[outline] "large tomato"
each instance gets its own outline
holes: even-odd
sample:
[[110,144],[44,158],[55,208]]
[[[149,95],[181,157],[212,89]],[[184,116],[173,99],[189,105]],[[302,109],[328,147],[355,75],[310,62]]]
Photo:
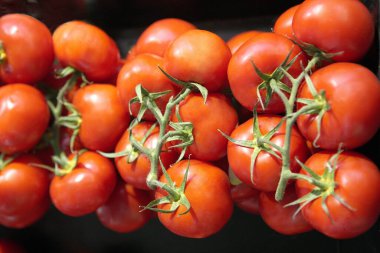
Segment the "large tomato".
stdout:
[[153,54],[163,57],[168,46],[178,37],[185,32],[196,28],[194,25],[184,20],[176,18],[167,18],[156,21],[147,27],[139,37],[135,45],[134,54],[138,54],[147,53]]
[[142,227],[149,221],[152,216],[151,210],[142,211],[142,206],[146,206],[151,200],[151,196],[149,192],[137,189],[130,185],[128,185],[119,181],[114,191],[106,203],[96,210],[97,217],[104,226],[114,231],[121,233],[126,233],[134,231]]
[[[305,219],[317,230],[330,237],[338,239],[352,238],[368,230],[377,220],[379,216],[380,206],[380,174],[379,170],[375,164],[367,158],[355,152],[343,152],[338,157],[336,162],[337,166],[333,176],[330,180],[324,180],[327,184],[326,188],[321,190],[321,196],[312,201],[302,209],[302,213]],[[314,154],[304,164],[321,177],[327,168],[327,164],[335,152],[325,151]],[[302,197],[316,188],[304,180],[296,180],[296,188],[298,197]],[[323,207],[323,201],[324,197],[329,215]],[[301,173],[308,174],[303,169]],[[335,165],[334,160],[330,164]]]
[[246,41],[255,36],[263,32],[256,30],[249,30],[237,34],[235,35],[227,41],[227,44],[230,49],[232,54],[234,54]]
[[[191,208],[188,213],[180,215],[186,210],[184,206],[180,206],[174,213],[158,213],[158,217],[161,223],[167,228],[174,233],[185,237],[196,238],[202,238],[207,237],[217,232],[227,223],[231,216],[233,211],[233,202],[230,195],[230,185],[228,177],[221,169],[210,164],[196,160],[183,160],[169,168],[167,172],[177,187],[180,186],[184,178],[185,172],[189,165],[187,180],[184,193],[190,203]],[[166,194],[160,189],[156,191],[156,198],[159,198]],[[171,204],[163,204],[158,207],[167,211],[170,208]],[[162,182],[167,182],[163,175],[160,180]]]
[[[117,80],[117,89],[125,108],[129,110],[129,103],[131,99],[137,96],[135,90],[136,86],[140,84],[147,90],[150,92],[173,91],[173,84],[161,71],[158,67],[163,67],[163,59],[159,56],[151,54],[141,54],[136,56],[125,64],[120,71]],[[161,111],[163,112],[170,97],[174,95],[173,92],[159,98],[155,101]],[[132,104],[130,110],[133,116],[137,116],[140,108],[140,104]],[[156,120],[153,114],[149,110],[144,114],[143,118],[147,120],[154,121]]]
[[[229,135],[236,126],[238,121],[237,114],[226,96],[218,93],[209,94],[205,104],[202,95],[193,93],[186,97],[186,99],[179,104],[179,114],[183,122],[191,122],[193,126],[194,143],[187,147],[186,156],[191,155],[192,158],[207,161],[216,161],[226,155],[227,149],[227,139],[217,130],[219,130],[228,135]],[[176,122],[178,120],[175,114],[173,114],[172,121]],[[180,152],[180,148],[175,150]]]
[[288,9],[284,12],[277,18],[273,27],[273,32],[279,34],[280,34],[291,39],[294,39],[294,35],[292,25],[294,15],[299,5],[295,5]]
[[211,92],[215,92],[221,90],[227,83],[227,69],[228,63],[231,57],[231,52],[224,40],[214,33],[204,30],[195,29],[186,32],[181,35],[168,47],[164,56],[164,70],[172,76],[182,81],[196,82],[204,86]]
[[374,36],[374,23],[371,15],[369,11],[361,1],[353,0],[333,0],[329,1],[319,0],[308,0],[300,4],[294,15],[292,26],[296,40],[302,43],[310,44],[327,53],[340,53],[332,58],[335,61],[356,61],[362,58],[366,53],[373,42]]
[[[93,212],[107,201],[113,190],[116,184],[117,177],[115,169],[111,161],[97,153],[89,151],[87,151],[79,155],[77,163],[71,172],[63,176],[55,176],[52,181],[50,187],[50,195],[53,203],[58,210],[67,215],[76,217],[85,215]],[[73,162],[74,156],[69,156],[69,162]]]
[[[253,172],[253,183],[251,180],[251,158],[252,154],[256,148],[251,148],[240,146],[229,141],[227,151],[230,167],[236,176],[244,183],[262,191],[275,191],[279,180],[282,166],[282,161],[273,155],[263,150],[258,155],[255,161]],[[299,171],[300,167],[295,160],[296,156],[300,161],[305,161],[310,153],[304,139],[294,126],[291,133],[291,139],[289,155],[290,155],[290,167],[293,172]],[[253,132],[253,119],[251,119],[240,125],[232,132],[231,137],[236,140],[251,141],[258,137]],[[257,118],[261,134],[265,135],[277,126],[281,121],[281,116],[266,115],[262,115]],[[275,134],[269,140],[282,148],[284,144],[285,134],[285,124],[282,124]],[[273,149],[279,156],[279,152]]]
[[[234,96],[239,103],[248,109],[252,111],[254,106],[258,103],[258,99],[257,88],[263,81],[253,68],[254,63],[260,71],[267,74],[272,74],[285,60],[289,55],[289,61],[298,55],[298,57],[294,63],[290,68],[288,72],[295,77],[299,75],[302,70],[301,63],[305,64],[307,61],[305,54],[301,54],[301,49],[290,40],[281,35],[273,33],[262,33],[250,39],[244,43],[232,57],[229,63],[228,70],[228,78],[231,89]],[[274,94],[266,109],[264,111],[260,105],[258,108],[258,112],[277,113],[282,113],[284,110],[284,106],[280,97]],[[262,100],[265,100],[266,94],[266,90],[261,90],[260,93]],[[283,77],[281,81],[290,86],[290,81]]]
[[[317,92],[324,91],[329,108],[322,118],[320,133],[317,143],[321,148],[328,149],[337,149],[342,143],[344,148],[351,149],[361,146],[371,139],[377,131],[380,125],[380,118],[377,113],[380,106],[380,83],[376,76],[368,69],[360,65],[353,63],[334,63],[318,70],[312,74],[311,79]],[[297,120],[297,124],[301,132],[308,140],[313,142],[318,135],[318,123],[316,114],[307,114],[300,116]],[[312,96],[308,87],[304,82],[299,91],[298,97],[310,99]],[[299,103],[297,109],[301,109],[304,105]]]
[[12,153],[27,151],[33,148],[38,142],[48,126],[50,115],[49,109],[46,101],[42,93],[32,86],[24,84],[10,84],[0,87],[0,153],[14,154]]
[[54,52],[52,36],[47,27],[40,21],[30,16],[23,14],[8,14],[0,17],[0,52],[2,53],[0,57],[0,79],[5,83],[21,83],[34,84],[44,78],[49,71],[54,59]]
[[120,137],[129,124],[130,118],[128,112],[124,107],[119,97],[116,86],[104,84],[92,84],[79,89],[74,96],[73,103],[74,107],[78,110],[81,116],[81,124],[79,134],[80,140],[84,147],[93,150],[98,150],[106,152],[113,151]]
[[118,71],[120,60],[120,56],[118,48],[113,39],[106,34],[103,30],[93,25],[80,21],[69,21],[59,26],[53,33],[53,39],[56,56],[62,64],[70,66],[84,73],[90,81],[99,82],[110,82]]

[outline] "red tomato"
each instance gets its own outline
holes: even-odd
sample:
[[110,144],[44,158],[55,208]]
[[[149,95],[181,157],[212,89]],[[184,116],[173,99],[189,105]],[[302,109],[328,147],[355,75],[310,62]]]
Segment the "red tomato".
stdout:
[[[89,151],[87,151],[79,155],[77,164],[71,172],[63,176],[55,176],[52,181],[50,187],[50,195],[53,203],[58,210],[67,215],[76,217],[85,215],[93,212],[107,201],[113,190],[116,184],[117,176],[113,165],[111,161],[97,153]],[[69,159],[71,162],[74,157],[70,155]]]
[[[173,91],[173,84],[161,71],[158,66],[162,67],[163,63],[163,59],[158,56],[150,54],[141,54],[136,56],[125,64],[120,71],[117,80],[117,89],[125,108],[129,109],[129,101],[133,98],[137,96],[135,90],[136,86],[140,84],[150,92]],[[156,102],[159,108],[163,112],[170,97],[174,95],[172,92],[156,100]],[[136,117],[140,108],[140,104],[132,104],[131,109],[132,115]],[[144,119],[152,121],[156,120],[153,114],[149,111],[144,114]]]
[[38,142],[48,126],[50,115],[49,109],[46,101],[42,93],[32,86],[24,84],[9,84],[4,86],[0,87],[0,153],[13,154],[13,153],[27,151],[33,148]]
[[[332,238],[341,239],[351,238],[363,233],[373,226],[379,217],[380,205],[380,172],[376,165],[371,161],[365,157],[357,153],[351,152],[343,152],[338,156],[337,167],[333,179],[335,181],[322,191],[322,196],[312,201],[301,210],[304,217],[315,229]],[[327,163],[334,154],[334,152],[325,151],[313,155],[306,161],[305,165],[320,176],[324,173]],[[296,188],[298,197],[301,197],[313,190],[316,187],[303,180],[296,180]],[[323,197],[326,197],[326,203],[330,218],[323,209]],[[352,208],[351,209],[340,202],[337,198],[341,199]],[[333,197],[334,193],[338,198]],[[300,172],[307,174],[303,170]],[[329,183],[326,179],[324,182]]]
[[252,38],[261,33],[262,33],[261,31],[253,30],[248,30],[250,31],[245,31],[238,34],[234,36],[227,41],[227,44],[230,49],[232,54],[234,54],[245,42],[251,38]]
[[[0,168],[0,224],[10,227],[21,228],[29,225],[41,217],[46,211],[49,205],[49,186],[50,180],[48,171],[30,165],[30,163],[41,163],[36,157],[29,155],[24,155],[17,158],[10,163]],[[36,209],[36,212],[31,211]]]
[[105,204],[100,207],[96,210],[97,217],[104,226],[116,232],[122,233],[126,233],[134,231],[142,227],[149,221],[152,216],[150,210],[142,211],[142,206],[146,206],[150,202],[151,198],[149,192],[137,189],[130,185],[125,184],[119,181],[113,193]]
[[294,39],[294,35],[292,27],[293,18],[295,13],[298,8],[299,4],[294,6],[288,9],[279,16],[276,20],[273,28],[273,32],[284,36],[291,39]]
[[118,140],[128,126],[130,119],[128,112],[124,107],[118,95],[116,87],[112,85],[102,84],[92,84],[79,89],[74,96],[73,103],[74,107],[78,110],[81,115],[81,124],[79,134],[80,140],[84,147],[93,150],[98,150],[106,152],[114,150]]
[[209,92],[215,92],[221,90],[227,83],[227,69],[228,63],[231,57],[231,52],[224,40],[214,33],[204,30],[195,29],[184,33],[180,36],[168,47],[164,57],[164,70],[173,77],[183,81],[197,82],[207,88]]
[[232,187],[231,190],[231,195],[233,200],[237,207],[244,211],[248,213],[255,214],[259,214],[259,199],[260,191],[257,190],[243,183],[240,184]]
[[148,53],[157,55],[163,57],[166,50],[169,45],[178,37],[182,34],[190,30],[197,29],[194,25],[184,20],[176,18],[164,18],[156,21],[147,27],[139,37],[135,45],[134,53],[136,54]]
[[[161,223],[167,228],[174,233],[181,236],[193,238],[204,238],[212,235],[219,231],[229,220],[233,211],[233,202],[230,193],[230,185],[229,180],[225,172],[218,168],[210,164],[196,160],[190,160],[188,176],[184,193],[191,205],[190,211],[185,214],[179,215],[186,210],[184,206],[180,206],[174,213],[158,213],[158,217]],[[180,186],[183,180],[189,161],[183,160],[169,168],[167,172],[177,187]],[[165,193],[161,190],[156,190],[156,199],[162,197]],[[170,208],[171,204],[163,204],[158,207],[167,211]],[[166,182],[165,176],[161,176],[160,182]]]
[[[297,56],[302,50],[290,40],[281,35],[273,33],[262,33],[250,39],[240,47],[238,51],[231,58],[228,68],[228,77],[231,89],[234,96],[241,105],[252,111],[254,106],[258,103],[258,99],[257,88],[263,81],[256,72],[252,64],[252,62],[256,65],[261,72],[270,74],[281,65],[290,53],[290,60]],[[285,110],[282,100],[275,93],[264,111],[260,105],[257,109],[259,112],[276,113],[281,113]],[[301,63],[305,64],[307,61],[305,55],[301,54],[292,66],[288,71],[294,78],[302,72]],[[263,100],[265,101],[266,91],[261,89],[260,93]],[[287,78],[283,78],[282,81],[289,86],[291,85]]]
[[119,51],[116,44],[112,38],[107,35],[104,31],[97,27],[81,21],[70,21],[59,26],[53,33],[53,39],[56,56],[63,65],[68,65],[84,73],[90,81],[99,82],[107,82],[111,80],[117,72],[118,70],[120,59]]
[[296,216],[294,216],[299,206],[295,205],[285,207],[285,205],[297,199],[297,196],[293,185],[287,188],[283,199],[279,202],[276,201],[273,192],[261,192],[259,198],[260,215],[266,224],[272,229],[279,233],[286,235],[293,235],[303,233],[312,230],[312,228],[309,223],[305,221],[300,211]]
[[[151,164],[148,157],[144,154],[132,153],[133,154],[115,158],[115,163],[119,173],[123,180],[129,184],[139,189],[150,190],[146,183],[146,179],[149,172],[151,168]],[[152,123],[142,122],[135,126],[132,130],[132,135],[137,141],[141,141],[146,135],[148,130],[152,127]],[[163,150],[160,155],[160,158],[165,167],[165,168],[169,168],[170,165],[175,162],[178,156],[175,152],[168,150],[168,144],[164,144]],[[131,148],[129,130],[127,130],[120,139],[115,149],[115,153],[119,152],[124,151]],[[144,143],[144,147],[151,149],[156,148],[159,135],[159,130],[157,126],[149,136]],[[129,158],[134,155],[138,155],[137,159],[132,162],[128,162]],[[161,171],[159,168],[159,174]]]
[[[201,95],[193,93],[186,97],[186,99],[179,104],[179,113],[184,123],[185,122],[191,122],[193,126],[194,143],[187,147],[186,156],[191,155],[191,158],[207,161],[216,161],[226,155],[228,140],[217,130],[219,130],[228,135],[229,135],[236,126],[238,121],[237,114],[228,99],[223,95],[218,93],[210,94],[209,93],[206,104]],[[173,114],[172,122],[178,121],[175,114]],[[182,149],[175,149],[180,152]]]
[[318,0],[310,0],[302,3],[294,14],[292,29],[297,40],[302,43],[312,44],[324,52],[329,53],[342,53],[331,58],[335,61],[356,61],[362,58],[366,53],[372,44],[374,37],[374,25],[371,14],[364,4],[356,0],[334,0],[330,1]]
[[[320,136],[317,143],[323,149],[337,149],[341,143],[345,149],[352,149],[358,147],[364,144],[374,136],[380,125],[380,117],[378,117],[378,110],[380,107],[380,83],[376,76],[368,69],[360,65],[352,63],[334,63],[317,71],[312,74],[311,79],[317,91],[325,91],[327,103],[331,107],[322,117]],[[317,135],[317,119],[316,114],[301,115],[297,120],[297,124],[301,132],[308,140],[313,142]],[[306,84],[302,85],[299,91],[298,98],[312,98],[310,91]],[[303,105],[299,104],[298,109],[302,108]]]
[[[260,152],[255,161],[253,179],[253,183],[251,180],[251,173],[250,169],[251,161],[251,155],[255,148],[250,148],[239,146],[229,141],[228,146],[228,158],[231,168],[234,173],[242,182],[259,190],[271,192],[276,190],[280,176],[282,165],[282,161],[265,151]],[[291,163],[290,167],[293,172],[297,172],[300,168],[295,159],[296,157],[301,161],[305,161],[309,155],[309,151],[305,141],[294,126],[291,135],[291,141],[289,154]],[[231,138],[238,140],[254,140],[255,136],[253,132],[253,119],[250,119],[236,128],[231,134]],[[281,120],[280,116],[263,115],[258,117],[260,131],[262,135],[266,134],[278,125]],[[285,124],[284,123],[272,137],[270,141],[281,147],[284,145],[285,133]],[[279,152],[273,149],[279,156]]]
[[6,83],[21,83],[34,84],[44,78],[49,71],[54,59],[54,53],[52,37],[50,32],[44,24],[38,20],[30,16],[23,14],[8,14],[0,17],[0,52],[4,50],[5,55],[0,57],[0,79]]

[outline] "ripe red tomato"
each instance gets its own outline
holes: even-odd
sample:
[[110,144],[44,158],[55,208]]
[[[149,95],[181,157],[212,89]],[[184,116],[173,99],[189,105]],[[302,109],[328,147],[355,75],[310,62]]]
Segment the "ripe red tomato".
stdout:
[[237,207],[246,212],[253,214],[259,214],[259,199],[260,191],[259,191],[252,187],[247,185],[248,184],[241,183],[241,184],[234,186],[232,186],[231,191],[231,195],[234,202]]
[[13,154],[19,152],[27,151],[33,148],[38,142],[48,126],[50,115],[49,109],[46,101],[42,93],[32,86],[24,84],[10,84],[0,87],[0,153]]
[[227,83],[227,69],[228,63],[231,57],[231,52],[224,40],[214,33],[204,30],[193,29],[186,32],[181,35],[168,47],[164,56],[164,70],[173,77],[183,81],[197,82],[207,88],[209,92],[215,92],[221,90]]
[[371,14],[364,4],[360,1],[354,0],[334,0],[330,1],[318,0],[311,0],[301,3],[294,15],[292,29],[297,40],[302,43],[311,44],[323,51],[327,53],[342,53],[331,58],[335,61],[356,61],[361,59],[366,53],[372,44],[374,37],[374,23]]
[[[144,154],[132,153],[133,154],[115,158],[115,163],[118,171],[123,180],[129,184],[139,189],[150,190],[146,183],[146,179],[149,172],[151,168],[151,164],[148,157]],[[168,149],[169,144],[164,144],[163,149],[160,155],[160,158],[165,167],[165,168],[169,168],[170,165],[175,162],[178,156],[177,153]],[[147,122],[142,122],[133,127],[132,132],[133,137],[138,141],[140,141],[144,138],[148,131],[152,126],[152,124]],[[121,152],[131,148],[129,131],[127,129],[117,144],[115,149],[115,153]],[[159,129],[160,128],[156,127],[145,141],[143,146],[147,148],[152,149],[156,147],[159,135]],[[138,155],[137,159],[129,164],[128,159],[134,155]],[[161,173],[161,169],[159,169],[159,173]]]
[[294,35],[292,27],[293,18],[295,13],[298,8],[299,5],[295,5],[288,9],[279,16],[276,20],[273,28],[273,32],[284,36],[291,39],[294,39]]
[[126,233],[134,231],[144,226],[149,221],[152,216],[152,212],[148,210],[142,211],[142,206],[146,206],[151,200],[151,196],[149,192],[137,189],[130,185],[128,185],[119,181],[112,194],[105,204],[100,207],[96,210],[97,217],[104,226],[113,231],[121,233]]
[[[186,99],[179,104],[179,113],[183,122],[191,122],[193,126],[194,143],[187,147],[186,156],[191,155],[191,158],[207,161],[216,161],[226,155],[228,140],[217,130],[219,130],[228,135],[229,135],[236,126],[238,121],[237,114],[227,97],[219,93],[209,94],[205,104],[201,95],[193,93],[186,97]],[[175,114],[173,114],[172,121],[177,122],[178,120]],[[181,149],[175,149],[180,153]]]
[[0,79],[5,83],[21,83],[34,84],[44,78],[49,71],[54,59],[54,52],[52,36],[47,27],[40,21],[30,16],[23,14],[8,14],[0,17],[0,52],[3,50],[5,54],[0,56]]
[[[343,152],[338,156],[337,163],[337,168],[333,178],[334,182],[322,191],[322,196],[317,198],[309,203],[301,210],[304,217],[315,229],[332,238],[341,239],[351,238],[363,233],[373,226],[379,217],[380,205],[380,174],[379,170],[375,164],[367,158],[355,152]],[[319,175],[323,174],[328,162],[335,152],[325,151],[314,154],[306,161],[305,165]],[[296,180],[296,188],[298,197],[302,197],[314,189],[316,187],[303,180]],[[329,213],[329,217],[323,208],[323,198],[326,197],[326,203]],[[340,202],[338,198],[342,199],[351,209]],[[307,174],[303,169],[301,172]]]
[[104,31],[97,27],[81,21],[69,21],[59,26],[53,33],[53,39],[56,56],[62,64],[70,66],[84,73],[90,81],[99,82],[106,82],[111,81],[117,72],[119,67],[120,57],[119,51],[116,44],[112,38],[107,35]]
[[[87,151],[79,155],[77,164],[71,172],[63,176],[55,176],[52,181],[50,187],[50,195],[53,203],[58,210],[67,215],[76,217],[85,215],[93,212],[107,201],[113,190],[116,184],[117,177],[115,169],[111,161],[97,153],[89,151]],[[68,157],[71,162],[74,157],[73,155]]]
[[250,31],[245,31],[235,35],[227,41],[227,44],[231,51],[231,54],[233,54],[248,40],[253,37],[263,32],[255,30],[248,30]]
[[128,112],[124,107],[118,95],[116,86],[103,84],[93,84],[81,88],[74,94],[73,105],[79,112],[81,116],[81,124],[79,134],[80,141],[83,145],[85,147],[92,150],[98,150],[106,152],[113,151],[119,139],[129,124],[130,120]]
[[163,57],[166,50],[169,45],[178,37],[182,34],[188,31],[196,28],[194,25],[184,20],[176,18],[164,18],[156,21],[147,27],[139,37],[135,45],[134,53],[136,54],[148,53]]
[[[282,165],[281,160],[265,151],[260,152],[255,161],[253,179],[253,183],[251,180],[251,174],[250,170],[251,160],[251,155],[255,148],[250,148],[239,146],[229,141],[227,150],[229,163],[232,170],[237,177],[244,183],[259,190],[271,192],[276,190],[280,176]],[[305,161],[308,157],[309,151],[305,141],[296,128],[297,127],[293,127],[291,135],[291,141],[289,154],[291,163],[290,167],[293,172],[297,172],[300,168],[295,159],[296,157],[301,161]],[[231,134],[231,138],[238,140],[252,140],[256,137],[253,131],[253,119],[250,119],[236,128]],[[266,134],[278,125],[281,120],[281,116],[265,115],[259,115],[258,118],[260,131],[262,135]],[[285,124],[282,124],[276,133],[272,137],[270,141],[281,147],[284,145],[285,133]],[[273,149],[276,153],[280,155],[279,152]]]
[[[230,193],[230,185],[228,177],[221,169],[210,164],[196,160],[183,160],[170,167],[167,172],[177,187],[180,186],[183,180],[187,168],[189,163],[188,177],[184,193],[191,205],[191,209],[188,213],[180,215],[186,210],[184,206],[180,206],[174,213],[158,213],[158,217],[161,223],[167,228],[174,233],[181,236],[193,238],[204,238],[212,235],[219,231],[229,220],[233,211],[233,202]],[[156,191],[156,199],[167,194],[160,189]],[[167,211],[170,208],[171,204],[163,204],[158,207]],[[165,176],[161,176],[160,181],[166,182]]]
[[[298,55],[302,50],[290,40],[281,35],[273,33],[262,33],[250,39],[240,47],[238,51],[233,55],[229,63],[228,70],[228,76],[229,82],[233,95],[241,105],[252,111],[254,106],[258,103],[258,99],[257,88],[263,81],[256,72],[252,64],[252,61],[262,73],[270,74],[276,69],[285,61],[286,57],[290,54],[289,60],[299,55],[297,59],[288,72],[295,77],[302,72],[301,63],[305,64],[307,61],[305,54]],[[260,105],[257,109],[259,112],[274,113],[281,113],[285,110],[282,100],[275,93],[264,111]],[[263,100],[265,101],[266,91],[261,89],[260,93]],[[287,78],[282,78],[281,81],[290,86],[291,84]]]
[[[163,63],[163,59],[161,57],[151,54],[141,54],[136,56],[125,64],[120,71],[117,80],[117,89],[125,108],[129,109],[129,101],[133,98],[137,96],[135,90],[136,86],[140,84],[150,92],[173,91],[173,84],[161,71],[158,66],[162,67]],[[161,111],[163,112],[170,97],[174,95],[174,91],[168,94],[156,100],[156,103]],[[136,117],[140,108],[140,104],[132,104],[131,108],[132,115]],[[148,110],[144,115],[144,119],[152,121],[156,120],[153,114]]]
[[286,235],[293,235],[303,233],[312,230],[312,228],[308,222],[306,222],[300,211],[296,216],[294,216],[299,206],[295,205],[285,207],[285,205],[297,199],[297,196],[294,188],[294,184],[287,187],[286,192],[283,199],[279,202],[276,201],[273,192],[261,192],[259,198],[260,215],[266,224],[272,229],[279,233]]
[[[352,149],[360,146],[364,144],[374,136],[380,125],[380,117],[378,117],[378,110],[380,107],[380,83],[376,76],[368,69],[360,65],[353,63],[334,63],[318,70],[312,74],[311,79],[315,87],[317,92],[325,91],[327,103],[330,107],[322,118],[320,134],[317,143],[323,149],[337,149],[341,143],[345,149]],[[300,116],[297,120],[297,124],[301,132],[306,139],[313,142],[318,133],[317,128],[317,121],[316,114],[308,114]],[[298,98],[313,98],[307,85],[303,84],[299,91]],[[298,104],[298,109],[302,108],[303,104]]]

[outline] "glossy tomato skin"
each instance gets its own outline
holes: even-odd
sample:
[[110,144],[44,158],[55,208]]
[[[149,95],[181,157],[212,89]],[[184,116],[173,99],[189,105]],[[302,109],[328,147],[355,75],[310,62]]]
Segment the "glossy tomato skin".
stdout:
[[[148,157],[144,154],[139,154],[136,160],[131,163],[128,162],[129,156],[124,156],[115,158],[115,163],[118,171],[123,180],[129,184],[139,189],[146,190],[150,190],[146,183],[146,179],[149,173],[151,168],[151,164]],[[169,150],[168,144],[164,144],[163,149],[160,155],[160,158],[165,168],[169,168],[169,166],[175,162],[178,156],[177,153],[172,150]],[[132,128],[132,135],[137,141],[141,141],[152,126],[152,123],[145,122],[141,122]],[[123,151],[127,149],[131,145],[129,137],[130,137],[129,130],[126,130],[123,135],[118,142],[115,149],[115,153]],[[155,128],[143,144],[145,148],[151,149],[156,148],[159,134],[159,128],[155,126]],[[159,175],[161,175],[161,169],[159,169]]]
[[[227,151],[230,167],[236,176],[244,183],[261,191],[265,191],[272,192],[276,190],[280,176],[282,164],[281,160],[264,151],[261,151],[256,159],[254,168],[253,183],[251,179],[250,171],[251,157],[253,150],[255,149],[239,146],[229,141]],[[304,161],[308,158],[309,152],[308,148],[304,139],[295,127],[293,127],[291,135],[290,152],[290,167],[293,172],[297,172],[300,168],[295,159],[296,156],[300,161]],[[239,140],[253,140],[254,136],[253,131],[253,119],[250,119],[236,128],[230,136],[234,139]],[[260,132],[264,135],[276,127],[281,120],[281,116],[267,115],[258,115]],[[285,123],[281,126],[271,139],[272,142],[281,147],[284,145],[285,133]]]
[[294,235],[310,231],[313,229],[308,222],[304,219],[301,212],[294,216],[299,206],[300,205],[296,205],[285,207],[285,205],[294,201],[297,199],[297,196],[293,185],[287,187],[284,197],[280,202],[276,201],[273,192],[261,192],[259,198],[259,208],[260,214],[265,223],[272,229],[279,233],[286,235]]
[[53,39],[56,56],[63,65],[71,66],[84,73],[89,80],[95,82],[109,82],[117,72],[120,60],[120,55],[116,44],[113,39],[106,34],[103,30],[93,25],[80,21],[69,21],[57,27],[53,34]]
[[128,126],[130,121],[130,118],[128,112],[124,107],[118,95],[117,89],[115,86],[108,84],[93,84],[81,88],[74,94],[73,105],[79,112],[82,120],[79,133],[80,142],[87,148],[91,150],[98,150],[106,152],[113,151],[120,137]]
[[[129,110],[129,101],[133,98],[137,96],[135,90],[136,86],[140,84],[150,92],[172,91],[172,92],[156,100],[156,103],[161,111],[163,112],[170,97],[174,95],[173,83],[164,75],[158,67],[163,67],[163,58],[152,54],[139,54],[125,64],[120,71],[117,80],[117,89],[125,108]],[[135,103],[130,108],[132,115],[136,117],[140,109],[140,105]],[[144,114],[143,119],[154,121],[156,120],[153,114],[149,110]]]
[[27,151],[33,148],[38,142],[48,126],[50,115],[49,109],[46,101],[42,93],[32,86],[25,84],[10,84],[0,87],[0,153],[13,154],[19,152]]
[[259,214],[259,199],[260,191],[252,187],[247,185],[248,184],[241,183],[241,184],[234,186],[231,187],[231,195],[234,202],[237,207],[244,211],[248,213],[255,214],[255,215]]
[[[179,113],[183,122],[191,122],[193,125],[193,130],[194,142],[187,149],[185,156],[191,155],[192,158],[207,161],[216,161],[226,155],[228,141],[219,131],[219,130],[228,135],[229,135],[236,126],[238,122],[237,114],[227,97],[218,93],[208,94],[206,104],[200,94],[193,93],[186,97],[186,99],[179,104]],[[172,121],[178,121],[175,114],[173,114]],[[180,152],[182,150],[178,149],[176,150]]]
[[166,50],[169,45],[178,37],[185,32],[192,30],[197,28],[192,24],[184,20],[176,18],[164,18],[166,19],[161,19],[154,22],[146,28],[143,32],[139,37],[135,45],[134,53],[137,54],[147,53],[152,54],[163,57]]
[[125,233],[132,232],[144,226],[149,221],[153,214],[149,210],[141,211],[143,206],[145,206],[151,201],[151,196],[149,192],[137,189],[132,186],[119,181],[112,194],[105,204],[100,207],[96,210],[97,217],[102,224],[109,229],[121,233]]
[[207,88],[209,92],[216,92],[221,90],[228,83],[227,76],[227,69],[228,63],[231,57],[231,52],[224,40],[214,33],[204,30],[194,29],[184,33],[175,40],[167,49],[164,56],[164,70],[172,76],[182,81],[186,81],[195,82],[200,84]]
[[292,26],[293,20],[294,15],[299,6],[300,5],[295,5],[288,9],[284,12],[277,18],[273,27],[273,32],[284,36],[291,39],[294,39],[294,34]]
[[[290,53],[289,59],[292,59],[298,55],[297,59],[288,71],[292,76],[297,77],[302,71],[301,63],[305,64],[307,61],[306,55],[301,54],[301,49],[290,40],[281,35],[267,32],[258,35],[245,42],[231,58],[228,67],[228,78],[231,89],[234,96],[241,105],[252,111],[254,106],[258,103],[258,99],[257,88],[263,81],[257,74],[252,64],[252,62],[264,73],[270,74],[283,63]],[[265,111],[261,106],[257,107],[258,112],[275,113],[275,114],[284,112],[284,106],[279,96],[274,94]],[[286,77],[281,80],[286,84],[290,86],[290,82]],[[262,98],[265,99],[266,92],[262,90],[260,93]]]
[[311,44],[325,52],[330,53],[341,53],[331,58],[335,61],[343,62],[344,61],[358,61],[364,56],[372,44],[374,37],[374,23],[371,14],[364,4],[356,0],[335,0],[331,1],[317,0],[310,0],[302,3],[295,13],[292,26],[296,39],[300,42]]
[[[105,203],[111,194],[116,184],[117,177],[115,169],[111,161],[97,153],[91,151],[87,151],[79,155],[77,165],[70,173],[63,176],[55,176],[52,181],[50,187],[50,195],[53,203],[57,209],[68,216],[79,217],[93,212],[99,207]],[[68,158],[73,160],[73,155]]]
[[28,15],[22,14],[8,14],[0,17],[0,40],[5,51],[6,57],[5,61],[0,64],[0,79],[5,83],[21,83],[34,84],[44,78],[49,71],[54,59],[54,52],[52,36],[47,27],[40,21]]
[[[380,172],[376,165],[370,160],[359,153],[346,151],[340,154],[338,158],[337,167],[335,174],[335,179],[336,185],[334,190],[336,194],[346,202],[353,210],[347,208],[332,196],[328,196],[326,200],[327,207],[329,211],[331,220],[322,208],[322,199],[318,198],[307,205],[302,209],[302,213],[305,219],[318,231],[332,238],[339,239],[353,238],[363,233],[373,226],[379,217],[380,205]],[[336,152],[324,151],[312,155],[304,164],[310,168],[319,175],[322,175],[328,161]],[[295,183],[298,197],[302,197],[315,187],[303,180],[297,180]],[[303,170],[300,172],[307,174]]]
[[255,30],[248,30],[250,31],[245,31],[237,34],[235,35],[227,41],[227,44],[231,51],[232,56],[246,41],[255,36],[261,33],[261,31]]
[[[360,65],[353,63],[334,63],[317,71],[312,74],[311,79],[318,93],[323,90],[326,92],[326,98],[330,108],[325,114],[322,119],[320,136],[317,143],[322,149],[333,149],[337,150],[341,143],[345,149],[352,149],[360,146],[364,144],[374,136],[380,125],[380,119],[378,116],[378,108],[380,108],[380,83],[376,76],[368,69]],[[317,135],[317,124],[316,115],[309,114],[300,116],[297,120],[297,124],[301,132],[306,139],[313,142]],[[298,96],[300,98],[312,98],[309,90],[306,84],[302,84]],[[299,103],[298,110],[303,106]]]
[[[187,213],[182,215],[178,215],[185,211],[185,207],[181,206],[173,213],[158,213],[158,217],[161,223],[172,232],[178,235],[191,238],[204,238],[212,235],[219,231],[229,220],[233,211],[233,202],[230,193],[230,185],[227,174],[217,167],[207,163],[197,160],[183,160],[169,168],[167,172],[172,180],[174,181],[176,186],[180,185],[182,181],[189,162],[188,178],[184,192],[191,205],[191,210]],[[170,204],[163,204],[158,207],[166,210],[170,208]],[[162,197],[162,190],[156,190],[156,198]],[[161,182],[166,182],[164,175],[160,179]]]

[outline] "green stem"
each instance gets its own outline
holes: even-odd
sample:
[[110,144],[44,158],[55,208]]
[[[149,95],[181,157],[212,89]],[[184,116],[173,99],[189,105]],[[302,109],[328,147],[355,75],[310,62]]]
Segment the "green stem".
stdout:
[[7,57],[6,54],[2,41],[0,41],[0,64],[3,64],[6,60]]

